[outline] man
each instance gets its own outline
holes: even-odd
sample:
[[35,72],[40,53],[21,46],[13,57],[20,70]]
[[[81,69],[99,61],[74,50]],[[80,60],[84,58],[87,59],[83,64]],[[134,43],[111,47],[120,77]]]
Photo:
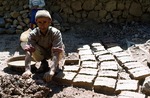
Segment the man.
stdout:
[[[60,66],[60,64],[59,64],[63,57],[64,53],[64,45],[62,41],[62,37],[61,32],[57,29],[51,26],[50,25],[52,21],[52,19],[50,13],[46,10],[40,10],[36,13],[35,20],[38,27],[31,31],[29,35],[27,44],[24,48],[25,52],[26,50],[25,65],[25,72],[22,74],[23,78],[28,78],[30,77],[32,73],[31,72],[31,68],[30,63],[32,59],[33,58],[37,63],[40,62],[44,62],[48,61],[48,67],[45,69],[50,69],[45,73],[43,79],[47,82],[51,81],[52,78],[57,70],[59,70]],[[46,65],[41,64],[41,67],[45,68]]]
[[36,13],[38,10],[42,10],[43,9],[45,5],[45,1],[43,0],[29,0],[29,8],[31,9],[30,16],[30,28],[33,29],[36,23],[35,22],[35,17]]

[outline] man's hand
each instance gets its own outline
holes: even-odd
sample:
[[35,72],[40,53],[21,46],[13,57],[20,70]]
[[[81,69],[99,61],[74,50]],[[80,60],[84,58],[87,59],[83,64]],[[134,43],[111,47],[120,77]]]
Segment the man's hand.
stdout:
[[49,71],[45,73],[43,78],[46,82],[50,82],[51,81],[53,76],[54,76],[55,72],[52,70]]
[[24,50],[26,51],[33,52],[35,51],[35,48],[31,45],[26,45]]
[[30,78],[32,74],[30,70],[25,71],[22,75],[22,78],[27,79],[29,79]]

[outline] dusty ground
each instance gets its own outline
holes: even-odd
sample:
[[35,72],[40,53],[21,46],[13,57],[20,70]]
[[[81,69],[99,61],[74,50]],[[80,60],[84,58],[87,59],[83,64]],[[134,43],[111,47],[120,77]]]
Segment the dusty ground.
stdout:
[[[130,46],[131,55],[132,53],[133,57],[137,57],[139,58],[134,58],[144,63],[146,62],[146,55],[140,50],[136,47],[133,46],[133,44],[136,44],[136,46],[141,45],[143,46],[145,43],[150,37],[150,26],[149,24],[145,24],[135,23],[115,25],[116,24],[99,24],[91,22],[87,22],[89,23],[85,23],[78,25],[70,25],[70,30],[63,32],[62,33],[64,43],[66,47],[66,55],[72,52],[76,52],[79,46],[88,44],[89,45],[96,42],[102,42],[102,40],[112,37],[113,37],[124,50],[128,50]],[[39,94],[43,94],[42,91],[49,92],[49,95],[45,94],[51,98],[116,98],[116,95],[112,96],[93,92],[93,91],[86,90],[82,88],[75,88],[71,86],[66,86],[52,82],[48,84],[46,84],[40,81],[37,82],[41,83],[48,88],[40,88],[35,85],[32,88],[36,87],[38,89],[39,93],[34,95],[35,96],[31,95],[33,98],[39,96]],[[19,74],[15,72],[10,72],[10,69],[6,68],[5,60],[9,58],[8,57],[18,54],[23,54],[24,52],[20,50],[19,41],[19,34],[15,35],[0,35],[0,42],[2,46],[0,49],[1,63],[0,61],[1,67],[2,65],[1,70],[4,68],[5,73],[7,73],[10,75],[18,75],[12,78],[23,82],[24,84],[24,80],[18,80],[21,78],[20,74]],[[5,87],[6,88],[9,88],[9,85],[4,85],[4,88],[0,87],[0,97],[2,97],[6,94],[12,94],[12,92],[5,92]],[[19,95],[11,98],[16,98],[19,96],[22,98],[23,98],[27,95],[25,95],[20,92],[16,94]],[[3,81],[8,80],[6,79],[10,80],[8,76],[5,80],[5,77],[1,77]],[[30,89],[33,91],[26,92],[26,94],[33,93],[35,93],[33,89]],[[9,84],[9,81],[5,81],[7,82],[2,82],[8,84]],[[10,82],[15,86],[15,82]],[[16,93],[17,90],[12,90]],[[25,84],[29,85],[29,84],[25,82]],[[28,88],[24,86],[24,88],[26,88],[27,89]],[[32,83],[35,84],[35,81]],[[5,98],[9,97],[5,96]],[[13,85],[12,88],[14,88]],[[21,89],[21,88],[22,87],[18,88]],[[8,90],[6,90],[6,91],[10,91]],[[15,95],[14,92],[13,95]],[[43,97],[38,97],[41,98]]]

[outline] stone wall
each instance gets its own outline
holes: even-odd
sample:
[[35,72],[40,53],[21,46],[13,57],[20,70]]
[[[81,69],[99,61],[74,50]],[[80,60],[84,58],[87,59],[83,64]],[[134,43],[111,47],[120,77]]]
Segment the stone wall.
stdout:
[[[128,22],[135,21],[146,22],[150,22],[150,0],[45,0],[46,4],[45,10],[46,9],[50,11],[53,18],[53,20],[54,24],[58,25],[60,24],[65,27],[65,23],[80,23],[85,21],[92,20],[96,21],[100,23],[108,22],[117,23]],[[0,0],[0,33],[19,33],[29,28],[29,15],[28,0]]]

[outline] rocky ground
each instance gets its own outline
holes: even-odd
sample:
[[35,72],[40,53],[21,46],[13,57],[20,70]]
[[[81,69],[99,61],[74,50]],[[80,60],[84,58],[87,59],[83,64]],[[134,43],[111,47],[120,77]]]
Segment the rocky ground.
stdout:
[[[27,81],[21,78],[21,73],[16,72],[9,69],[6,64],[7,59],[12,56],[17,55],[21,55],[25,53],[21,50],[19,43],[19,34],[11,35],[6,35],[8,34],[4,35],[0,35],[0,45],[1,43],[0,52],[0,71],[0,79],[1,77],[0,86],[1,84],[0,93],[0,97],[5,98],[11,97],[14,98],[19,98],[17,97],[23,98],[27,97],[38,98],[42,98],[42,96],[47,96],[50,98],[116,98],[116,96],[114,95],[108,95],[97,93],[93,91],[87,90],[83,88],[75,88],[71,86],[65,86],[57,83],[53,81],[49,83],[44,83],[44,82],[40,80],[40,75],[35,76],[35,77],[38,81],[31,80],[27,80]],[[139,61],[144,63],[147,62],[146,57],[146,55],[142,55],[144,51],[142,51],[137,48],[135,48],[135,46],[142,45],[142,46],[149,40],[150,36],[150,25],[148,24],[134,23],[135,22],[117,25],[115,24],[99,24],[91,22],[84,22],[86,23],[75,25],[70,25],[70,29],[68,31],[62,32],[63,40],[65,45],[66,55],[67,57],[67,54],[73,52],[77,52],[77,48],[82,45],[89,45],[96,42],[100,42],[100,44],[104,39],[114,38],[123,49],[126,50],[130,49],[132,56]],[[6,74],[8,74],[9,75],[4,77],[2,76]]]

